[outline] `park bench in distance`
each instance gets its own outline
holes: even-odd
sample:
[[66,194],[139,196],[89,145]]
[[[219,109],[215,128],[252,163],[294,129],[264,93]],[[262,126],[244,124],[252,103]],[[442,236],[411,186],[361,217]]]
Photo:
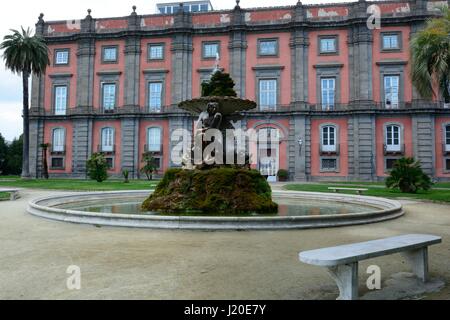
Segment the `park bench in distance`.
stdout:
[[357,191],[355,192],[359,195],[361,195],[363,192],[368,191],[368,189],[362,188],[355,188],[337,187],[328,187],[328,190],[331,190],[337,193],[342,190],[343,191]]
[[358,299],[358,262],[364,260],[386,255],[402,252],[407,259],[411,263],[413,273],[425,283],[428,279],[428,246],[442,242],[442,238],[434,235],[418,234],[409,234],[394,237],[338,246],[306,251],[299,253],[299,260],[305,263],[320,266],[326,267],[338,286],[340,293],[339,300],[354,300]]

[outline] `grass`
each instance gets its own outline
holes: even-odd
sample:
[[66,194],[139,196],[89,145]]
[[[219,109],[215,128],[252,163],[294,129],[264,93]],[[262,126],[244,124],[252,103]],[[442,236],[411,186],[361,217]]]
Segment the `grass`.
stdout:
[[39,189],[62,190],[85,191],[102,191],[125,190],[146,190],[154,188],[159,181],[135,180],[130,180],[130,183],[124,183],[123,180],[107,180],[101,183],[91,180],[69,179],[39,179],[23,180],[18,177],[11,177],[6,180],[0,177],[0,187],[9,187],[26,188]]
[[[377,185],[367,185],[364,187],[368,189],[368,191],[364,192],[364,195],[381,197],[390,198],[406,198],[439,202],[445,202],[450,203],[450,189],[446,190],[442,190],[432,189],[428,191],[421,191],[415,194],[409,193],[402,193],[397,190],[393,190],[386,188],[376,184]],[[286,185],[285,188],[287,190],[299,191],[322,192],[331,192],[328,189],[329,186],[344,187],[349,187],[348,184],[336,183],[330,183],[326,184],[294,184]],[[340,191],[340,193],[355,194],[355,191]]]
[[10,197],[9,193],[5,192],[0,192],[0,200],[2,200],[9,199]]

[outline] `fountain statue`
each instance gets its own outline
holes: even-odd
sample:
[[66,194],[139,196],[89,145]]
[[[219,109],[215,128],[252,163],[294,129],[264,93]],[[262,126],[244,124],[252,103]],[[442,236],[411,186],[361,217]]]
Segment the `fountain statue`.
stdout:
[[[234,82],[228,74],[221,71],[219,65],[220,57],[217,55],[214,69],[209,81],[202,84],[202,97],[181,102],[178,107],[198,117],[194,127],[194,141],[191,148],[182,156],[183,167],[167,170],[154,192],[141,206],[145,210],[178,213],[188,212],[228,215],[256,213],[277,213],[278,205],[272,201],[270,186],[260,172],[250,168],[250,156],[246,150],[227,150],[227,130],[235,130],[233,123],[243,118],[242,111],[250,110],[256,107],[256,103],[252,101],[238,98],[234,88]],[[233,159],[232,163],[224,163],[223,156],[227,155],[226,159]]]

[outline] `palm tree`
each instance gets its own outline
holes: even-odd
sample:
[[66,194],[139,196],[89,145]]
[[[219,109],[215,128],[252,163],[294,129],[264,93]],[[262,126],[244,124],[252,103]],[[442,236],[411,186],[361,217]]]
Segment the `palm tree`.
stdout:
[[425,98],[437,97],[438,93],[434,92],[433,83],[438,84],[439,90],[442,93],[445,103],[450,103],[450,11],[448,7],[441,8],[442,16],[428,21],[425,29],[419,32],[411,41],[410,47],[411,53],[412,68],[411,72],[412,80],[419,93]]
[[4,40],[0,45],[0,50],[4,49],[3,57],[6,67],[14,73],[22,74],[23,88],[23,134],[24,132],[22,167],[22,178],[30,178],[29,165],[29,78],[32,73],[38,76],[45,73],[46,67],[50,64],[49,57],[49,51],[44,39],[37,35],[31,35],[31,29],[24,30],[22,27],[20,32],[16,30],[11,30],[12,34],[4,36]]

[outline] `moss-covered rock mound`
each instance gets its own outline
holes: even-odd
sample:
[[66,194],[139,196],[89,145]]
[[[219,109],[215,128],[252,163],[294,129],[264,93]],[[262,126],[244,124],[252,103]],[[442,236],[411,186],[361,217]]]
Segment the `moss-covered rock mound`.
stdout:
[[271,200],[271,188],[259,171],[254,170],[230,168],[214,168],[207,170],[195,170],[169,169],[153,193],[142,205],[143,210],[176,213],[186,211],[197,211],[201,213],[209,213],[228,214],[232,215],[251,212],[260,213],[277,213],[278,205]]

